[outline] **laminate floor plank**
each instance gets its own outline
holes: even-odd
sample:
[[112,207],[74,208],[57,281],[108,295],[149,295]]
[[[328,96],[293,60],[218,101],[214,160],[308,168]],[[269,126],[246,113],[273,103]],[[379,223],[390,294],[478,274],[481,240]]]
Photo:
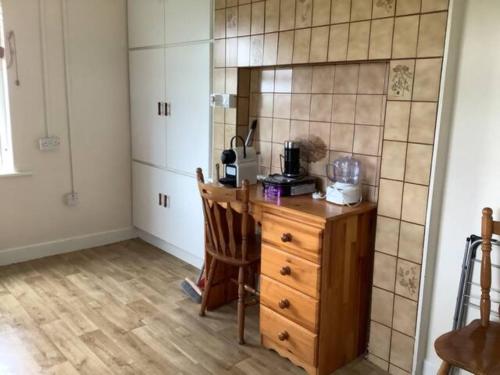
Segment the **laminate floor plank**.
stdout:
[[[196,278],[199,270],[141,240],[136,239],[55,256],[0,268],[0,374],[27,375],[105,375],[109,374],[130,375],[305,375],[303,370],[260,345],[258,305],[247,309],[245,337],[247,344],[243,346],[237,345],[236,304],[231,304],[210,312],[203,318],[199,317],[199,306],[191,301],[179,287],[184,277]],[[335,375],[378,375],[386,374],[362,359],[338,371]]]

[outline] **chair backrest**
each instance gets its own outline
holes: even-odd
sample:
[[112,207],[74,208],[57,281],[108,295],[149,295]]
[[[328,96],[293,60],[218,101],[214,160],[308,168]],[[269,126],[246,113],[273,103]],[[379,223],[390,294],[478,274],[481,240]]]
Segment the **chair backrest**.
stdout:
[[[197,175],[198,185],[202,201],[203,209],[205,220],[205,225],[207,245],[207,251],[215,256],[220,256],[228,258],[232,258],[237,261],[245,261],[247,256],[248,241],[249,233],[249,182],[245,179],[242,184],[242,188],[229,188],[205,183],[201,168],[197,168]],[[236,205],[239,209],[235,212]]]
[[[500,235],[500,221],[494,221],[492,215],[492,208],[484,208],[482,212],[482,227],[481,231],[482,243],[481,250],[482,248],[481,277],[481,300],[480,304],[481,320],[481,325],[485,327],[489,326],[491,305],[490,293],[492,274],[491,256],[492,244],[492,234]],[[499,314],[500,312],[500,306],[499,308]]]

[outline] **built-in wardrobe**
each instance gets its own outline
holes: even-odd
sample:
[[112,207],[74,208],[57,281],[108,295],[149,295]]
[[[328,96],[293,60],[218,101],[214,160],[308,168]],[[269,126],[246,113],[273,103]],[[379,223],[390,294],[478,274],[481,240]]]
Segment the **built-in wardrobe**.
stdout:
[[211,0],[128,0],[131,123],[132,127],[133,189],[133,224],[142,231],[142,237],[160,247],[191,263],[199,264],[203,256],[203,218],[195,177],[196,168],[201,167],[208,172],[210,156],[210,115],[209,98],[211,86]]

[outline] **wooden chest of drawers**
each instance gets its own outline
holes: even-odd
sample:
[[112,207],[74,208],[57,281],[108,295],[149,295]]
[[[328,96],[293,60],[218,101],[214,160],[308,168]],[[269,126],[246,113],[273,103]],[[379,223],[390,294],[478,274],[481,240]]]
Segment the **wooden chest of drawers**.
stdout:
[[260,214],[262,226],[262,237],[260,331],[263,345],[290,359],[295,364],[302,367],[310,374],[327,375],[364,353],[367,343],[369,300],[372,276],[375,209],[366,206],[362,209],[353,209],[331,217],[306,215],[301,211],[295,216],[291,210],[282,211],[279,207],[265,206]]

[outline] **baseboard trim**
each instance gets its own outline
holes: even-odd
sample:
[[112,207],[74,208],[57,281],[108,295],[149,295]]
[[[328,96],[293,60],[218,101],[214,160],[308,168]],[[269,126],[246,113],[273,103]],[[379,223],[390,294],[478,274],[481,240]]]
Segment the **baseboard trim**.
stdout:
[[0,265],[8,265],[46,257],[85,249],[109,244],[130,239],[137,237],[137,233],[134,227],[128,227],[110,231],[95,233],[36,244],[25,246],[0,250]]
[[161,239],[153,235],[143,231],[137,228],[137,234],[141,239],[150,244],[157,247],[165,252],[178,258],[189,264],[190,264],[199,269],[200,269],[203,263],[204,259],[196,256],[184,250]]

